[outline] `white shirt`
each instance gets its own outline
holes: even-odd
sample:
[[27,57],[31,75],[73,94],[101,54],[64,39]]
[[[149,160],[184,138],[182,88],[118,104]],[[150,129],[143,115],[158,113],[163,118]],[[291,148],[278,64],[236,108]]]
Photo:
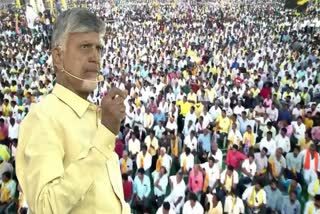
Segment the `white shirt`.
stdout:
[[189,136],[191,132],[191,131],[195,131],[195,126],[193,125],[190,126],[192,127],[184,126],[183,132],[184,136]]
[[[224,212],[228,214],[237,214],[244,213],[244,205],[242,200],[238,197],[237,196],[235,202],[232,201],[232,196],[230,195],[226,197],[225,202],[224,208]],[[234,206],[233,204],[234,202]]]
[[164,154],[163,158],[162,156],[161,166],[165,167],[167,171],[167,173],[170,173],[171,166],[172,162],[172,160],[171,156],[167,155],[169,154]]
[[182,199],[178,205],[176,206],[178,207],[182,205],[183,205],[185,196],[186,185],[183,179],[178,184],[177,181],[176,176],[170,176],[170,178],[169,178],[172,184],[172,190],[170,194],[165,200],[172,204],[176,203],[179,198],[182,197]]
[[278,109],[276,108],[272,109],[271,107],[267,109],[266,112],[268,115],[270,120],[273,121],[277,121],[278,119]]
[[230,129],[229,133],[228,134],[228,139],[229,141],[233,140],[233,142],[232,143],[237,145],[241,144],[240,143],[243,139],[241,134],[239,130],[237,128],[236,130]]
[[[264,189],[261,189],[258,193],[257,191],[255,195],[254,206],[258,206],[260,205],[258,199],[258,195],[261,194],[262,194],[262,203],[265,204],[267,203],[266,198],[266,193]],[[253,188],[254,190],[255,186],[250,186],[252,187],[248,187],[245,191],[242,196],[242,199],[245,201],[249,201],[252,193],[253,193]],[[258,213],[259,212],[257,209],[255,213]]]
[[218,164],[221,171],[222,167],[222,163],[223,155],[222,151],[218,148],[218,149],[215,154],[214,156],[210,151],[210,154],[208,156],[210,157],[211,156],[217,161],[219,161],[215,164]]
[[315,188],[314,188],[316,184],[316,182],[319,182],[319,180],[317,179],[313,181],[308,185],[308,191],[309,195],[313,196],[314,198],[315,195],[320,194],[320,188],[318,188],[318,190],[319,191],[315,192],[314,191]]
[[132,111],[133,112],[127,111],[126,113],[125,124],[129,124],[130,126],[131,127],[132,127],[135,115],[136,114]]
[[157,125],[154,127],[155,135],[159,140],[161,138],[163,133],[165,132],[165,129],[162,125],[161,127],[158,125]]
[[19,126],[16,122],[13,126],[10,124],[9,123],[8,132],[8,137],[11,139],[18,139],[18,134]]
[[190,153],[187,157],[185,152],[183,152],[180,156],[180,165],[182,169],[185,158],[186,160],[186,170],[188,171],[193,168],[194,164],[194,158],[193,154]]
[[270,142],[269,140],[268,142],[267,137],[265,137],[261,140],[260,145],[260,152],[264,147],[268,149],[268,155],[274,155],[276,151],[276,142],[271,138]]
[[128,151],[131,152],[132,155],[136,155],[140,150],[140,142],[137,138],[134,140],[131,138],[128,142]]
[[146,135],[145,141],[144,139],[145,145],[146,145],[149,152],[150,152],[149,150],[152,145],[154,151],[158,150],[159,147],[158,140],[156,137],[153,137],[152,141],[150,135],[148,135],[147,137]]
[[208,112],[205,116],[202,112],[201,116],[203,116],[203,127],[208,127],[209,123],[213,122],[212,119],[211,115],[210,115]]
[[[245,170],[249,172],[251,176],[250,176],[251,178],[255,175],[257,167],[255,161],[253,161],[250,165],[250,163],[249,159],[245,159],[242,164],[242,168],[247,169]],[[248,176],[243,173],[241,174],[245,177],[246,177]]]
[[146,154],[147,155],[143,156],[143,152],[141,152],[143,151],[139,152],[136,159],[137,169],[141,168],[142,167],[140,163],[141,158],[144,158],[143,163],[143,167],[145,171],[149,169],[151,167],[152,161],[152,157],[150,153],[146,152]]
[[192,114],[189,112],[190,113],[186,113],[188,114],[186,115],[184,123],[186,127],[188,125],[188,121],[192,120],[191,121],[194,123],[192,124],[196,124],[196,122],[197,118],[195,113]]
[[294,129],[294,135],[298,140],[298,141],[305,138],[305,136],[306,128],[304,124],[302,122],[299,126],[298,123],[295,121],[294,121],[291,123]]
[[[236,170],[233,170],[233,185],[234,185],[238,184],[239,180],[239,176]],[[226,169],[221,173],[220,180],[221,184],[224,184],[225,180],[225,179],[227,175],[226,176],[227,169]]]
[[137,126],[138,125],[142,126],[144,123],[143,124],[144,118],[143,113],[140,113],[138,116],[137,112],[134,117],[134,124],[135,122]]
[[238,107],[240,106],[238,105],[234,107],[233,113],[237,115],[241,115],[241,113],[246,109],[242,106]]
[[154,123],[154,118],[153,114],[149,113],[150,114],[144,114],[144,121],[143,125],[144,123],[144,128],[150,129],[150,127],[151,129]]
[[207,174],[208,172],[209,178],[209,187],[211,188],[215,185],[216,181],[220,179],[220,170],[218,165],[216,164],[214,164],[210,169],[209,162],[206,162],[200,165],[202,169],[204,169]]
[[166,129],[169,129],[171,131],[175,131],[176,134],[177,132],[178,127],[176,122],[174,120],[171,124],[170,120],[169,120],[166,125]]
[[[156,214],[163,214],[163,206],[162,206],[157,210]],[[173,206],[170,206],[170,210],[169,210],[168,214],[176,214],[176,213],[172,207]]]
[[215,106],[212,106],[209,111],[210,115],[211,113],[212,121],[215,121],[221,113],[221,109],[218,107],[216,110]]
[[290,140],[287,136],[283,137],[281,136],[283,135],[279,134],[275,137],[276,146],[277,148],[281,147],[283,151],[283,152],[288,153],[290,150],[291,149]]
[[197,200],[195,205],[192,209],[190,201],[186,201],[183,207],[183,214],[203,214],[204,212],[204,210],[201,204],[200,204]]
[[190,136],[190,135],[186,137],[184,143],[188,148],[190,148],[191,151],[195,150],[196,152],[198,147],[197,146],[198,142],[196,137],[194,136],[191,140]]
[[[152,174],[154,185],[154,195],[159,197],[164,195],[166,194],[166,190],[168,185],[168,177],[167,175],[163,175],[160,179],[159,178],[159,172],[155,171]],[[157,187],[155,185],[156,181],[157,182],[158,178],[159,179],[159,180],[158,184],[161,188],[163,190],[161,190]]]

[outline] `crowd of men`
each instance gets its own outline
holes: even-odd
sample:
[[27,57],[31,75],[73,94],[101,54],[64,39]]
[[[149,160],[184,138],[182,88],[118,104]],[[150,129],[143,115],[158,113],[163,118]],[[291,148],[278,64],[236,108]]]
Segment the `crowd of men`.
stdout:
[[[95,11],[106,23],[108,29],[102,61],[99,87],[87,98],[96,105],[112,86],[129,92],[125,101],[127,115],[117,139],[115,151],[119,156],[119,166],[122,174],[125,199],[135,213],[174,213],[193,214],[208,213],[212,214],[267,213],[297,214],[301,213],[314,214],[320,210],[320,165],[319,161],[320,119],[320,94],[319,45],[316,35],[319,25],[309,25],[315,15],[309,15],[307,22],[285,10],[282,3],[275,1],[246,4],[241,1],[216,1],[209,3],[188,5],[182,1],[168,4],[151,3],[126,6],[104,5],[91,1],[87,4],[88,9]],[[0,11],[0,159],[0,173],[2,177],[0,192],[0,213],[9,213],[16,209],[25,214],[28,207],[18,186],[14,171],[14,161],[18,138],[19,125],[34,103],[40,102],[52,91],[55,82],[50,53],[50,39],[53,17],[48,13],[40,14],[31,29],[27,22],[24,8],[16,11]]]

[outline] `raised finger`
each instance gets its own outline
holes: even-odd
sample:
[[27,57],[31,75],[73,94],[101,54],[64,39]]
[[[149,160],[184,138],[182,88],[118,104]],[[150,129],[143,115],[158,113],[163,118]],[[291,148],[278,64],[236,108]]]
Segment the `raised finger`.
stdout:
[[114,87],[109,90],[111,91],[109,91],[107,96],[111,97],[113,99],[117,97],[118,96],[124,99],[126,98],[127,94],[127,92],[125,91],[120,90],[119,88]]

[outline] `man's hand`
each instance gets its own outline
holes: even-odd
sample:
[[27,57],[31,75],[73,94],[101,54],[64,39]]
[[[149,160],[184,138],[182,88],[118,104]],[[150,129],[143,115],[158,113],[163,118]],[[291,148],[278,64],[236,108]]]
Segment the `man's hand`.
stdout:
[[125,117],[126,116],[125,109],[124,101],[128,93],[117,88],[112,88],[105,97],[102,98],[101,105],[102,112],[101,119],[101,123],[107,128],[114,134],[116,135],[119,133],[121,122]]

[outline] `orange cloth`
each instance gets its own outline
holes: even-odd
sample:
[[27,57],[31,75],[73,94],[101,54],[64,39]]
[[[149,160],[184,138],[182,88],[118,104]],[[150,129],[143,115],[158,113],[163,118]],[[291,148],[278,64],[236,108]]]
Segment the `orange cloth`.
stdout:
[[268,163],[270,163],[271,172],[274,177],[278,176],[277,175],[276,169],[275,166],[274,160],[272,160]]
[[142,154],[142,157],[140,159],[140,168],[144,168],[144,156]]
[[[308,169],[306,170],[310,169],[310,164],[311,158],[310,149],[307,149],[306,152],[306,156],[304,165],[304,169]],[[314,152],[315,164],[314,168],[315,166],[315,171],[317,171],[318,167],[318,154],[315,150]]]
[[172,152],[175,157],[178,157],[179,154],[177,153],[179,152],[178,149],[178,141],[176,138],[173,142],[172,140]]
[[187,157],[185,157],[183,161],[183,165],[182,170],[183,168],[183,172],[187,172],[187,167],[186,169],[187,161]]
[[127,160],[125,160],[123,159],[121,167],[121,172],[123,173],[127,173]]
[[203,192],[206,192],[207,190],[208,185],[209,187],[209,175],[206,171],[205,176],[203,188]]
[[156,171],[159,172],[160,172],[160,171],[162,164],[162,156],[159,156],[159,157],[156,163]]

